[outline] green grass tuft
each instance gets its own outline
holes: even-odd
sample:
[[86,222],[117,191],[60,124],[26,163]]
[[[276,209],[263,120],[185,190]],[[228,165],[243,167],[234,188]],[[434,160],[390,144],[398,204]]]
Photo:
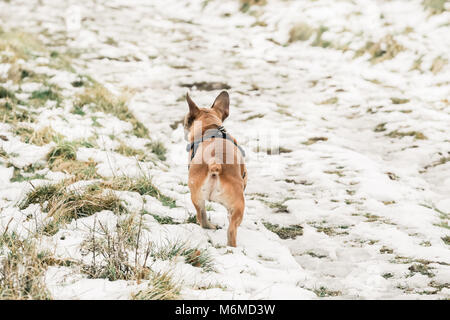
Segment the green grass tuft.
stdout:
[[179,224],[179,223],[173,220],[174,219],[168,216],[162,216],[154,214],[149,214],[154,217],[157,222],[161,224]]
[[385,135],[392,138],[402,138],[406,136],[411,136],[415,138],[417,140],[426,140],[427,138],[422,132],[416,131],[400,132],[396,130],[395,130]]
[[62,140],[64,141],[61,141],[51,150],[47,156],[47,160],[51,166],[57,160],[61,160],[65,161],[70,160],[76,160],[76,157],[77,147],[75,143]]
[[286,227],[282,227],[277,224],[272,224],[268,222],[263,222],[263,225],[269,230],[275,233],[282,239],[294,239],[298,236],[304,235],[303,234],[303,227],[299,225],[291,225]]
[[171,260],[178,256],[184,257],[186,263],[190,264],[195,267],[201,267],[205,272],[213,271],[213,267],[212,258],[206,249],[202,249],[195,247],[189,247],[186,242],[178,241],[173,242],[169,241],[160,247],[155,250],[151,255],[156,258],[164,260]]
[[444,242],[446,245],[450,245],[450,236],[446,236],[441,238]]
[[323,286],[322,286],[318,289],[314,289],[314,293],[319,297],[329,297],[338,296],[342,294],[340,291],[336,291],[330,290]]
[[167,150],[163,143],[159,141],[155,142],[152,142],[146,145],[146,146],[150,147],[151,151],[155,154],[156,154],[159,159],[163,161],[167,160],[166,159],[166,156]]
[[116,190],[136,192],[142,195],[148,195],[156,198],[161,201],[162,204],[171,208],[176,208],[176,200],[163,194],[157,187],[153,185],[150,178],[143,176],[133,179],[123,176],[120,177],[117,177],[110,181],[103,182],[103,185],[112,189]]

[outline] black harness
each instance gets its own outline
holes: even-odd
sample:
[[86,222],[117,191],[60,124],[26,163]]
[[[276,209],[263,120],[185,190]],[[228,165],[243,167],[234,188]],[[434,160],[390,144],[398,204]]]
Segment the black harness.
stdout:
[[223,126],[219,126],[219,127],[215,129],[211,129],[207,130],[205,135],[204,135],[199,139],[194,141],[194,142],[187,144],[186,151],[189,152],[192,150],[191,158],[191,162],[194,157],[199,146],[203,141],[213,138],[217,138],[226,139],[232,142],[240,151],[245,158],[245,152],[243,148],[237,144],[237,143],[234,138],[233,138],[228,134]]

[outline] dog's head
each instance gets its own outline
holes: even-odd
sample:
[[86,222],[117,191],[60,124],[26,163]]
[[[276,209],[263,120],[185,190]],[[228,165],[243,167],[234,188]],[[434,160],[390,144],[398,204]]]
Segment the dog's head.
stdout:
[[186,99],[189,107],[189,111],[184,119],[185,140],[189,141],[197,139],[203,134],[204,130],[212,125],[221,126],[223,121],[229,116],[229,96],[226,91],[222,91],[215,100],[211,108],[200,108],[193,102],[188,93],[186,95]]

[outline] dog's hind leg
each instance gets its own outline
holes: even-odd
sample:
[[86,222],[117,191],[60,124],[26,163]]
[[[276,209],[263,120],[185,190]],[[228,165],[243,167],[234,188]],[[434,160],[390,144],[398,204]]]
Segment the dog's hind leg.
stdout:
[[228,209],[229,215],[229,226],[227,234],[228,238],[227,246],[237,247],[236,246],[237,227],[241,224],[243,217],[245,205],[244,197],[242,196],[237,199],[233,205],[233,207]]
[[209,229],[216,229],[216,226],[214,225],[208,220],[206,212],[205,204],[205,200],[194,197],[191,193],[191,197],[192,201],[197,213],[196,218],[197,216],[197,221],[200,225],[202,228]]

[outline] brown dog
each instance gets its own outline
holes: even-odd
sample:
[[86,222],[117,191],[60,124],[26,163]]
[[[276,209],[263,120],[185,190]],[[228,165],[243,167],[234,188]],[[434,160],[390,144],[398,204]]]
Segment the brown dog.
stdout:
[[245,205],[244,192],[247,181],[247,174],[244,162],[244,151],[230,135],[223,129],[222,122],[229,116],[229,94],[223,90],[215,100],[211,108],[199,108],[191,99],[187,93],[186,97],[189,107],[189,113],[185,116],[184,124],[186,139],[189,143],[188,147],[190,163],[189,168],[189,179],[188,183],[191,193],[191,198],[197,212],[197,222],[204,228],[216,228],[207,218],[205,207],[205,200],[216,202],[225,206],[228,211],[229,226],[228,231],[228,245],[236,248],[236,239],[237,229],[243,218]]

